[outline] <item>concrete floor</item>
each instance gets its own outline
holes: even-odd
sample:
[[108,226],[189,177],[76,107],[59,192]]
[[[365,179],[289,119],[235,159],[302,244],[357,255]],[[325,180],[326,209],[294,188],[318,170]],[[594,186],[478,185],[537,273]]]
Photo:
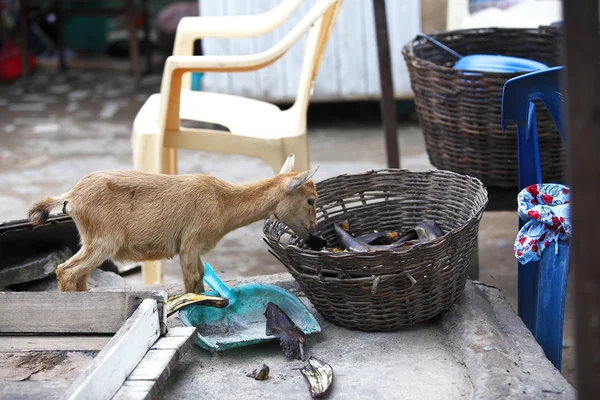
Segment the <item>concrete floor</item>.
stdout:
[[[334,381],[329,399],[391,399],[402,393],[402,399],[471,399],[474,389],[465,364],[457,360],[442,329],[434,323],[422,323],[398,332],[363,332],[339,327],[323,319],[306,298],[299,297],[317,317],[322,332],[307,337],[305,352],[306,357],[315,357],[331,365],[334,370]],[[195,346],[179,361],[157,399],[164,400],[198,398],[237,399],[242,392],[245,398],[268,400],[287,399],[309,399],[308,385],[299,370],[307,362],[285,358],[278,343],[267,342],[230,351],[211,353]],[[256,382],[245,375],[264,364],[269,366],[270,372],[268,381]],[[391,375],[402,379],[388,379]]]
[[[23,93],[19,82],[0,85],[0,222],[25,218],[28,207],[33,201],[44,195],[56,195],[66,191],[82,177],[94,171],[112,169],[132,169],[130,134],[133,118],[149,94],[160,91],[160,75],[145,76],[141,89],[135,90],[129,74],[72,71],[63,75],[40,71],[33,76],[33,92]],[[316,104],[309,112],[309,142],[312,165],[322,165],[314,179],[319,180],[345,173],[355,173],[386,167],[384,140],[377,113],[372,113],[369,106],[350,106],[341,110]],[[500,288],[516,311],[516,264],[512,249],[517,227],[516,212],[485,213],[481,224],[479,240],[480,280]],[[227,280],[286,271],[283,266],[268,253],[262,239],[262,223],[258,222],[227,235],[205,259]],[[267,164],[259,160],[242,156],[213,154],[181,150],[179,158],[179,173],[209,173],[235,184],[271,176],[273,172]],[[401,124],[398,132],[401,151],[402,167],[414,170],[431,169],[425,150],[421,130],[416,123]],[[572,290],[568,290],[562,373],[574,385],[575,372],[574,367]],[[164,283],[180,281],[181,275],[177,259],[166,263]],[[126,277],[133,284],[141,284],[141,273]]]

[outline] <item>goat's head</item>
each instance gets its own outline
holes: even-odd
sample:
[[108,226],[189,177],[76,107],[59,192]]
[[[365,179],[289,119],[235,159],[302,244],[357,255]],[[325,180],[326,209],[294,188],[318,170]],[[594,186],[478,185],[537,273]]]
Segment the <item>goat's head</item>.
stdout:
[[283,194],[280,198],[276,207],[274,216],[292,229],[297,236],[304,239],[308,237],[310,233],[315,235],[317,230],[316,213],[317,190],[314,183],[311,179],[319,167],[299,173],[292,173],[295,159],[294,154],[291,154],[282,167],[280,173],[282,177],[282,190]]

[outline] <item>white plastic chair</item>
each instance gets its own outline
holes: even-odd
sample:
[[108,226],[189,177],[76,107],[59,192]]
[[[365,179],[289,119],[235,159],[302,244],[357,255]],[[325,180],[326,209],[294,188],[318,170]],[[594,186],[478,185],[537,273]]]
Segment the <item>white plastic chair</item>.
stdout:
[[[135,169],[154,173],[177,174],[177,149],[192,149],[200,151],[246,155],[261,158],[277,173],[290,153],[295,153],[295,167],[300,171],[309,169],[308,146],[306,132],[307,110],[322,57],[342,0],[317,0],[312,8],[288,34],[271,48],[259,53],[237,56],[192,56],[194,40],[210,37],[246,37],[257,36],[271,31],[283,23],[297,8],[303,0],[286,0],[265,13],[249,16],[215,17],[184,17],[178,25],[173,54],[166,60],[160,93],[150,96],[138,113],[133,123],[132,144]],[[289,109],[282,110],[274,104],[238,96],[189,90],[191,72],[240,72],[258,70],[275,62],[308,31],[306,45],[296,100]],[[146,261],[141,265],[144,284],[163,283],[163,261]],[[230,132],[218,130],[183,128],[180,123],[182,119],[212,123],[227,127]]]

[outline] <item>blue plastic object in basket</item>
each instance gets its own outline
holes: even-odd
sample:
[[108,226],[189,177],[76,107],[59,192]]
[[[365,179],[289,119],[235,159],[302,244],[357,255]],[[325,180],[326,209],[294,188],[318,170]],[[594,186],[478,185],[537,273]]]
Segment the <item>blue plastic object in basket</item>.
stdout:
[[[562,361],[562,345],[564,313],[569,266],[570,245],[567,241],[559,241],[558,255],[548,247],[542,254],[541,260],[518,265],[518,314],[541,346],[549,360],[560,370]],[[534,100],[541,100],[553,119],[564,145],[565,141],[563,133],[563,120],[561,112],[562,96],[560,92],[560,75],[564,66],[534,72],[510,79],[504,85],[502,104],[502,127],[505,131],[507,124],[517,124],[518,135],[519,192],[530,185],[542,183]],[[519,220],[519,229],[525,224],[524,220]]]
[[229,299],[229,305],[224,308],[215,308],[192,304],[183,308],[179,312],[179,317],[184,325],[196,327],[198,332],[196,342],[200,347],[212,351],[218,351],[260,343],[266,341],[276,340],[275,336],[266,334],[266,318],[264,314],[268,303],[272,302],[288,315],[300,330],[306,335],[321,332],[319,323],[303,302],[287,290],[274,285],[250,283],[229,288],[217,277],[209,263],[204,263],[205,269],[204,283],[210,285],[213,290],[203,294],[223,297]]
[[455,69],[472,71],[506,73],[529,72],[539,70],[548,69],[547,65],[540,62],[528,59],[516,57],[499,55],[478,54],[461,57],[454,65]]
[[475,54],[464,56],[455,51],[437,40],[427,35],[421,33],[416,36],[423,38],[457,58],[457,60],[453,66],[456,69],[469,71],[469,75],[477,74],[475,72],[515,73],[520,72],[530,72],[538,70],[543,70],[549,68],[546,64],[537,61],[524,58],[503,55],[483,54]]

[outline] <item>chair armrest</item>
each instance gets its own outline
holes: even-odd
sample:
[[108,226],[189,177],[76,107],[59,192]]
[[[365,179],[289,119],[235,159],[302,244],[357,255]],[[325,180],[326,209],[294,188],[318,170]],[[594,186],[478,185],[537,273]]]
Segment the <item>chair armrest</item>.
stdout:
[[[278,59],[327,12],[330,7],[334,4],[336,0],[319,0],[287,34],[278,42],[270,48],[261,52],[248,55],[206,56],[178,55],[169,56],[166,61],[163,76],[163,84],[170,82],[173,74],[176,70],[180,73],[191,72],[239,72],[256,70],[267,66],[274,62]],[[163,91],[161,89],[161,93],[168,93]]]
[[209,16],[183,17],[178,24],[175,39],[173,55],[193,55],[193,44],[195,40],[210,37],[226,38],[259,36],[273,30],[282,24],[298,7],[303,0],[285,0],[275,7],[263,13],[254,15],[244,16]]
[[319,0],[290,32],[271,48],[255,54],[235,56],[180,56],[176,55],[168,57],[165,63],[161,85],[161,102],[159,118],[159,131],[156,156],[156,165],[161,165],[165,131],[178,130],[180,123],[180,102],[183,74],[190,72],[240,72],[257,70],[265,67],[273,63],[285,54],[292,45],[316,23],[320,25],[323,16],[337,0]]

